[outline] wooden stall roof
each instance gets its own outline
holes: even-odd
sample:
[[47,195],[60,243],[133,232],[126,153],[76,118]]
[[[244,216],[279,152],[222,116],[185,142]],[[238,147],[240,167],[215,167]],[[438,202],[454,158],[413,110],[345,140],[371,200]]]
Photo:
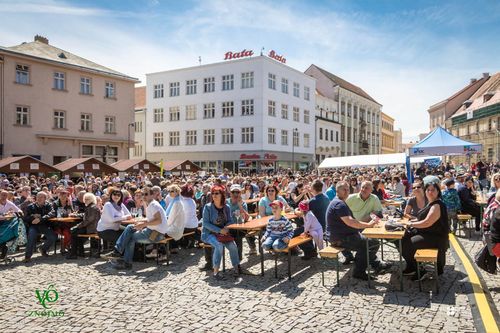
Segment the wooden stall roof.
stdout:
[[[75,158],[69,159],[58,164],[53,166],[61,172],[65,173],[74,172],[87,172],[100,174],[101,173],[117,173],[118,171],[117,169],[103,162],[98,160],[99,159],[88,157],[90,158]],[[99,164],[99,169],[93,169],[94,164]],[[84,169],[78,169],[78,165],[84,165]]]
[[[180,171],[197,172],[201,170],[201,168],[189,160],[176,160],[172,161],[165,161],[163,162],[164,170],[167,171]],[[188,166],[190,167],[185,167]]]
[[[45,173],[43,174],[52,173],[59,173],[59,170],[54,167],[26,154],[25,156],[8,157],[0,160],[0,173],[10,174],[29,173]],[[15,168],[12,168],[12,164],[17,164]],[[33,167],[37,164],[37,168],[31,168]]]
[[[137,172],[141,170],[148,172],[160,172],[160,167],[152,162],[146,159],[123,159],[125,160],[120,160],[110,165],[115,168],[121,172]],[[145,164],[149,166],[148,170],[144,168],[140,166]],[[137,169],[133,167],[138,166]]]

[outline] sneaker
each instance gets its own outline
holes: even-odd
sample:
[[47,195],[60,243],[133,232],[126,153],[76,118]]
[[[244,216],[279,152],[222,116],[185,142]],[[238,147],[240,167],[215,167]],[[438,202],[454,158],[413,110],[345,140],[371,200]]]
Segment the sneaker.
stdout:
[[111,263],[112,267],[118,270],[124,270],[122,269],[128,270],[132,268],[132,264],[126,262],[121,260],[112,260]]
[[254,248],[250,248],[250,249],[248,253],[248,255],[255,255],[257,254],[257,250],[254,246]]
[[225,278],[221,272],[219,271],[220,272],[216,272],[218,273],[213,275],[213,276],[215,280],[220,281],[224,280]]
[[107,254],[105,254],[102,256],[109,258],[120,258],[123,256],[116,250],[113,251]]

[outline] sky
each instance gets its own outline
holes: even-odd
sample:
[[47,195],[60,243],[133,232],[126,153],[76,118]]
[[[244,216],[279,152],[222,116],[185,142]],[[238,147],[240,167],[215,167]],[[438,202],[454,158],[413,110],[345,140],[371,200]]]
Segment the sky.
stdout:
[[362,88],[383,106],[382,111],[395,118],[395,127],[403,130],[403,141],[415,140],[417,134],[428,132],[429,122],[427,110],[430,106],[450,96],[468,84],[471,78],[480,78],[484,72],[493,73],[500,71],[500,1],[496,0],[408,0],[376,0],[366,1],[344,0],[303,1],[227,0],[146,0],[70,1],[48,0],[32,1],[0,0],[0,46],[11,46],[31,41],[36,34],[47,36],[50,44],[139,79],[145,84],[145,74],[155,72],[198,65],[199,56],[204,64],[222,61],[225,52],[252,48],[257,55],[263,46],[267,52],[272,49],[285,56],[289,66],[302,71],[315,64]]

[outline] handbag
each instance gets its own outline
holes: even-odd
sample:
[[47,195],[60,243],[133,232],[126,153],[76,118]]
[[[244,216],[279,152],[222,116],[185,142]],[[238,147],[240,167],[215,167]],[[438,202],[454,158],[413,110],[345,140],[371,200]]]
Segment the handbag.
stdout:
[[388,221],[385,223],[385,227],[386,231],[401,231],[405,230],[405,228],[404,224],[392,221]]
[[232,235],[228,234],[216,234],[217,241],[221,242],[222,243],[228,243],[234,241],[234,237]]
[[489,251],[487,246],[485,246],[476,254],[475,258],[475,262],[478,267],[482,269],[491,274],[496,274],[497,259],[496,256],[494,256],[490,255]]

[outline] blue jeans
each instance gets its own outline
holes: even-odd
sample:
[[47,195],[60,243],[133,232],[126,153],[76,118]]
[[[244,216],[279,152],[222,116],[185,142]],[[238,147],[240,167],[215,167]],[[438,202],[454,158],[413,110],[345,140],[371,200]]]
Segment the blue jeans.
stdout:
[[41,248],[44,251],[48,251],[50,247],[54,244],[57,239],[57,236],[52,229],[45,225],[30,225],[28,233],[28,239],[26,247],[25,257],[30,259],[33,253],[36,244],[36,240],[39,234],[43,234],[46,236],[46,240],[43,244]]
[[202,238],[202,241],[211,245],[213,249],[212,262],[213,260],[213,268],[219,268],[221,263],[222,255],[225,246],[229,250],[230,257],[233,268],[236,268],[240,263],[237,245],[234,241],[225,243],[222,243],[218,241],[215,234],[210,234]]
[[157,242],[164,239],[164,235],[160,233],[153,242],[149,238],[153,230],[146,228],[140,231],[136,231],[133,225],[128,225],[118,239],[116,243],[115,248],[118,252],[123,254],[125,262],[130,264],[133,260],[133,256],[135,247],[135,243],[150,244]]
[[268,236],[262,244],[263,249],[267,251],[271,250],[272,249],[277,250],[281,250],[287,248],[288,245],[283,241],[281,237],[275,236]]

